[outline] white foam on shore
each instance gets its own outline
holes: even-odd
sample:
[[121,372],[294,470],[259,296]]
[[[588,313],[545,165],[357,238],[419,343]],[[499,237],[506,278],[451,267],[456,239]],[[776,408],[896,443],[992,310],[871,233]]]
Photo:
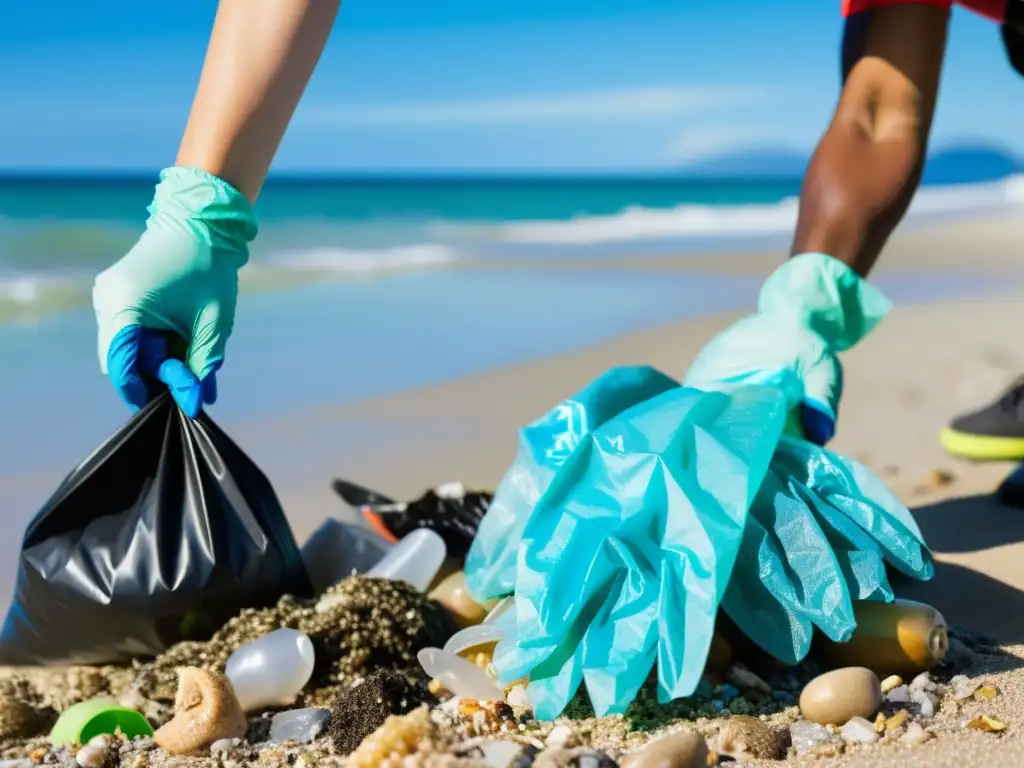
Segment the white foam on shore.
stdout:
[[[798,198],[791,197],[772,204],[757,204],[722,206],[685,204],[665,209],[629,207],[616,214],[605,216],[581,216],[559,221],[524,221],[491,226],[491,237],[500,242],[528,245],[589,245],[660,239],[725,236],[758,236],[787,233],[795,226],[798,208]],[[908,217],[964,214],[985,211],[998,212],[1024,205],[1024,175],[1017,175],[995,182],[921,188],[912,203]]]

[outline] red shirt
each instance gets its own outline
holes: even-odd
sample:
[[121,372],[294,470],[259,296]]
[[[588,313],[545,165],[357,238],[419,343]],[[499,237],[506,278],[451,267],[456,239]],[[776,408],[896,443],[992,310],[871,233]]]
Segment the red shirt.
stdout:
[[863,11],[884,6],[909,3],[935,5],[948,8],[955,4],[960,5],[997,22],[1003,22],[1007,0],[954,0],[911,0],[842,0],[842,11],[844,17]]

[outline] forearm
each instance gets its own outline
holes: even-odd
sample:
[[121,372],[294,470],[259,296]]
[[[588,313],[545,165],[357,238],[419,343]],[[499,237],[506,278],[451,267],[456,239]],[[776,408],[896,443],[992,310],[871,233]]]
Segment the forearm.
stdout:
[[204,66],[176,162],[180,166],[196,167],[228,181],[254,203],[263,184],[286,129],[325,46],[342,0],[220,0]]
[[866,276],[876,261],[887,240],[906,212],[919,183],[925,154],[925,138],[913,127],[895,130],[890,138],[878,138],[859,120],[839,117],[829,128],[809,166],[801,194],[798,221],[792,247],[792,255],[808,252],[826,253],[844,262],[862,276]]
[[814,154],[804,180],[797,228],[792,248],[793,253],[822,252],[841,260],[864,277],[871,270],[888,238],[905,213],[919,184],[935,105],[946,42],[948,10],[926,4],[897,4],[858,14],[848,21],[844,37],[844,86],[833,120]]

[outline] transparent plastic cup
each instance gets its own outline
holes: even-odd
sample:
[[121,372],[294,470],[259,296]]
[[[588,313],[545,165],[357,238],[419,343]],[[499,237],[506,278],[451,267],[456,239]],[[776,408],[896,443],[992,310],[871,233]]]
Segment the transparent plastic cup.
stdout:
[[296,630],[286,628],[273,631],[240,647],[228,659],[225,671],[245,712],[289,704],[311,678],[315,661],[313,644],[305,634]]
[[447,555],[445,543],[439,534],[426,528],[420,528],[404,537],[375,565],[367,572],[366,576],[406,582],[419,591],[426,591],[439,571]]
[[420,651],[417,656],[422,667],[428,676],[437,680],[457,697],[489,701],[500,701],[504,699],[504,692],[484,669],[457,655],[437,648],[428,648]]

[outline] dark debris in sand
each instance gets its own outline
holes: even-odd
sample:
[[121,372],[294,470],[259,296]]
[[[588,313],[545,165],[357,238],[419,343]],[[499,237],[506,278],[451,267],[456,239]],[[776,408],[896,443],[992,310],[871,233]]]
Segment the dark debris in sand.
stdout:
[[173,701],[177,685],[176,669],[184,665],[223,671],[229,656],[242,645],[279,628],[295,628],[310,637],[316,653],[316,665],[311,681],[295,706],[330,706],[342,689],[383,668],[418,672],[417,651],[425,647],[440,646],[456,631],[452,618],[445,609],[405,583],[358,576],[353,576],[328,589],[319,600],[299,600],[288,595],[269,609],[244,611],[229,621],[207,642],[181,642],[150,663],[140,667],[133,686],[144,698],[160,701]]

